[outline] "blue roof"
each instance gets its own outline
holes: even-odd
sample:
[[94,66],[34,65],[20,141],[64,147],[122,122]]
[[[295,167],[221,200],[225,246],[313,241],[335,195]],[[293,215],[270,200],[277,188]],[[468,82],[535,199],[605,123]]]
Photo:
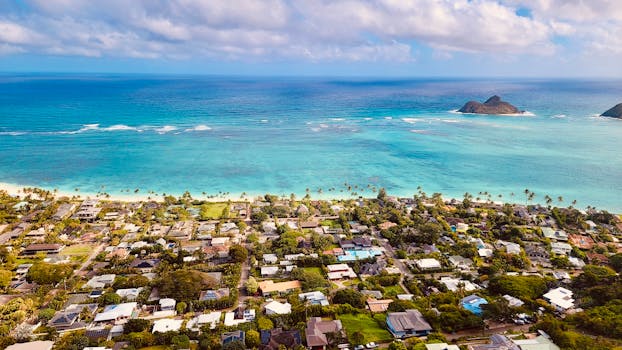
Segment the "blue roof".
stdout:
[[479,316],[481,316],[483,312],[483,311],[480,306],[484,304],[488,304],[487,300],[477,295],[471,295],[462,299],[460,303],[463,308]]

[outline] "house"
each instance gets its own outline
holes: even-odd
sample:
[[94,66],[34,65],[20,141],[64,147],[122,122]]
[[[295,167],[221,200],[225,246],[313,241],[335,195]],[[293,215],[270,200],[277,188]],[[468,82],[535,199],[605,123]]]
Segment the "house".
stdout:
[[263,257],[263,262],[266,264],[275,264],[278,262],[278,258],[276,254],[264,254]]
[[282,293],[287,293],[297,289],[301,289],[301,282],[297,280],[281,282],[275,282],[271,280],[268,280],[259,282],[259,289],[261,293],[264,297],[269,296],[273,293],[281,294]]
[[175,319],[162,319],[154,321],[152,333],[157,333],[176,332],[180,330],[183,323],[182,319],[179,320]]
[[148,233],[149,235],[158,236],[164,236],[170,231],[171,227],[172,226],[163,225],[156,223],[149,228]]
[[226,332],[221,335],[221,341],[223,345],[234,341],[238,341],[244,344],[245,342],[245,334],[244,332],[240,330],[230,332]]
[[82,322],[79,322],[82,311],[86,309],[92,314],[97,310],[99,304],[70,304],[65,310],[54,313],[56,314],[47,323],[49,327],[53,327],[59,332],[78,329],[86,327],[86,324]]
[[473,294],[461,299],[460,304],[463,308],[469,311],[478,316],[480,316],[483,314],[483,310],[481,309],[481,305],[488,304],[487,300],[477,295]]
[[292,308],[291,304],[287,302],[283,303],[282,303],[278,301],[274,300],[265,305],[265,311],[266,315],[282,315],[291,313],[291,308]]
[[433,344],[425,344],[426,350],[460,350],[459,346],[457,345],[449,345],[446,343],[437,343]]
[[6,346],[6,350],[50,350],[53,348],[54,342],[52,341],[30,341],[32,342],[20,343],[14,344],[7,347]]
[[94,221],[97,217],[100,212],[101,212],[102,208],[98,207],[98,201],[93,199],[87,199],[83,201],[77,212],[73,215],[78,219],[90,222]]
[[570,309],[574,308],[573,292],[563,287],[559,287],[554,289],[549,290],[546,294],[543,295],[543,298],[548,302],[559,312],[565,312]]
[[192,236],[194,224],[193,221],[179,221],[175,222],[169,231],[168,230],[167,236],[183,240],[190,240]]
[[339,333],[345,336],[341,321],[339,320],[334,320],[326,321],[319,317],[312,317],[307,321],[306,336],[307,347],[313,350],[322,349],[326,349],[329,344],[329,340],[327,337],[327,333]]
[[218,300],[220,299],[229,297],[230,293],[230,289],[228,288],[219,288],[221,289],[202,291],[200,294],[199,300],[201,301],[210,300]]
[[234,311],[225,313],[224,325],[228,327],[230,326],[234,326],[238,325],[242,323],[250,322],[254,321],[256,315],[254,309],[250,309],[246,310],[241,308],[239,308]]
[[127,300],[131,301],[136,299],[142,291],[144,289],[141,287],[137,288],[117,289],[115,293],[121,297],[121,298],[125,298]]
[[549,239],[552,241],[568,241],[568,234],[563,230],[554,230],[553,228],[549,227],[540,227],[543,235],[544,237]]
[[301,301],[307,301],[312,305],[318,305],[325,306],[329,305],[329,303],[327,297],[321,292],[317,291],[313,291],[313,292],[304,293],[300,293],[298,296]]
[[350,266],[346,264],[334,264],[330,265],[325,266],[328,270],[327,276],[329,280],[340,280],[346,278],[356,278],[357,276]]
[[493,250],[489,248],[482,248],[478,249],[478,255],[483,258],[488,259],[486,258],[491,258],[493,255]]
[[590,250],[594,247],[595,243],[593,239],[589,236],[574,234],[570,234],[569,237],[569,242],[580,249],[585,250]]
[[285,331],[281,328],[277,328],[270,330],[260,330],[260,336],[261,344],[259,348],[261,350],[277,350],[283,347],[287,349],[293,349],[302,343],[300,331],[298,330],[291,330]]
[[468,345],[468,350],[560,350],[560,348],[552,342],[551,338],[544,331],[538,331],[539,335],[535,337],[531,336],[526,339],[517,339],[513,338],[511,339],[503,335],[495,334],[490,337],[490,343],[486,344],[472,344]]
[[480,288],[479,286],[467,280],[465,280],[444,276],[442,276],[440,282],[446,286],[449,291],[456,292],[462,289],[463,291],[468,292],[474,291]]
[[567,243],[557,242],[552,242],[551,245],[551,252],[557,255],[568,255],[572,251],[572,247],[571,245]]
[[137,302],[130,302],[128,303],[119,304],[113,305],[109,305],[104,308],[103,312],[97,314],[93,322],[96,324],[108,323],[121,324],[125,323],[128,320],[135,317],[137,313]]
[[508,301],[508,305],[511,307],[520,307],[525,304],[524,303],[524,302],[519,299],[512,296],[506,294],[506,295],[501,296]]
[[161,311],[171,311],[175,310],[176,302],[176,300],[171,298],[163,298],[159,300],[160,310]]
[[453,255],[455,256],[450,256],[448,259],[449,263],[453,265],[455,267],[462,270],[468,270],[473,266],[473,262],[472,259],[466,258],[463,257],[458,255]]
[[496,245],[497,249],[502,249],[504,248],[507,254],[515,255],[519,255],[521,252],[521,248],[519,244],[511,242],[500,240],[498,240],[495,245]]
[[136,269],[142,273],[149,273],[151,272],[159,265],[160,261],[159,259],[134,259],[130,265],[130,268],[132,268]]
[[379,260],[379,261],[371,263],[365,263],[360,267],[359,274],[362,276],[369,276],[378,275],[384,270],[386,266],[386,262],[383,260]]
[[201,314],[188,321],[187,328],[191,330],[198,331],[201,327],[208,324],[210,329],[215,329],[220,321],[222,313],[218,311],[214,311],[207,314]]
[[61,252],[61,251],[65,246],[61,244],[45,244],[42,243],[38,244],[31,244],[26,247],[21,253],[21,255],[35,255],[39,253],[53,254],[57,254]]
[[380,300],[369,298],[366,302],[371,313],[378,313],[385,312],[388,310],[389,304],[394,301],[391,299],[382,299]]
[[436,270],[441,269],[441,263],[437,260],[433,258],[423,258],[425,259],[421,259],[415,260],[415,264],[418,269],[423,271],[424,270]]
[[394,312],[388,313],[386,320],[388,329],[392,333],[394,337],[400,339],[413,336],[424,336],[432,332],[432,328],[428,322],[424,319],[422,313],[415,309],[409,309],[403,312]]
[[96,276],[92,277],[89,281],[82,286],[82,288],[102,289],[108,286],[113,284],[116,277],[116,275],[114,274],[103,274],[105,275]]
[[228,244],[230,239],[229,237],[213,237],[211,241],[211,246],[217,247],[220,246],[224,246]]
[[265,277],[277,275],[279,272],[279,267],[277,266],[264,266],[263,268],[262,266],[260,272],[262,277]]

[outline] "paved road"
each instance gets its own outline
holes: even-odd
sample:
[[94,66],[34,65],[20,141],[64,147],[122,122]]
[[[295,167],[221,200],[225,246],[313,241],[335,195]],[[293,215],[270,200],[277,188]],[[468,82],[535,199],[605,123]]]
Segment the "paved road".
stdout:
[[76,274],[81,275],[85,272],[86,269],[101,251],[104,249],[105,245],[106,244],[102,243],[95,248],[88,257],[87,259],[80,267],[77,271]]
[[[241,270],[241,275],[240,280],[238,284],[238,306],[244,303],[248,297],[245,286],[248,279],[250,275],[250,257],[242,263]],[[246,243],[244,246],[248,248]]]

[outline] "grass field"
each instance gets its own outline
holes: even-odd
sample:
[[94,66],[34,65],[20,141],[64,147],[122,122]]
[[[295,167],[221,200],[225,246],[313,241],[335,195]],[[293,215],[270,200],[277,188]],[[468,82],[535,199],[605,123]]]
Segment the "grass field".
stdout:
[[[339,315],[338,317],[341,321],[343,326],[347,332],[348,338],[351,343],[356,344],[353,338],[353,334],[356,332],[360,332],[363,336],[363,344],[371,342],[379,342],[392,339],[391,335],[385,328],[381,327],[377,321],[367,314],[360,313],[356,315],[348,314]],[[383,321],[385,317],[384,315],[378,315],[375,317],[380,317]]]
[[383,287],[385,297],[393,297],[399,294],[403,294],[404,292],[400,285],[393,285],[395,286],[391,286]]
[[89,245],[72,245],[62,250],[61,254],[64,255],[68,256],[83,255],[89,255],[93,250],[93,246]]
[[303,269],[306,271],[310,271],[308,272],[314,271],[320,274],[321,275],[323,275],[322,269],[319,267],[304,267]]
[[221,218],[224,209],[226,208],[228,204],[226,203],[220,203],[217,202],[213,203],[207,203],[203,205],[207,207],[206,214],[207,218],[213,219],[217,219]]

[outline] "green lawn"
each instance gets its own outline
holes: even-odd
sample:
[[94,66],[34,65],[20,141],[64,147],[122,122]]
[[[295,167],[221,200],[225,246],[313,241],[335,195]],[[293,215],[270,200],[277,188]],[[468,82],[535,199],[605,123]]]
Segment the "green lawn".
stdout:
[[384,295],[387,297],[394,297],[399,294],[404,294],[404,290],[402,289],[400,285],[393,285],[395,286],[391,286],[383,287],[384,291]]
[[207,218],[213,219],[217,219],[221,218],[223,211],[228,205],[227,203],[218,202],[215,202],[211,203],[207,203],[203,206],[207,206],[206,215],[207,213]]
[[323,275],[322,269],[319,267],[305,267],[302,269],[309,272],[314,271],[321,275]]
[[[363,344],[371,342],[380,342],[392,339],[392,335],[373,318],[367,314],[361,313],[356,315],[348,314],[339,315],[337,318],[341,320],[342,324],[346,331],[349,341],[354,344],[358,345],[353,338],[353,334],[356,332],[360,332],[363,336]],[[386,316],[381,314],[375,315],[384,322]]]
[[60,254],[68,256],[83,255],[89,255],[93,250],[93,246],[85,244],[81,244],[83,245],[77,244],[79,245],[74,245],[64,248]]

